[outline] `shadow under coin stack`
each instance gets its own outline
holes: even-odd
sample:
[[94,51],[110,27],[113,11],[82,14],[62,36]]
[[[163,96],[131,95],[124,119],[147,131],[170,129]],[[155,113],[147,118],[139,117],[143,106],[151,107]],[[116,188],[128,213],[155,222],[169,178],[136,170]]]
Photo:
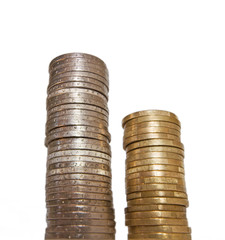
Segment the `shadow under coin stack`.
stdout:
[[128,226],[128,240],[135,240],[160,239],[169,240],[191,240],[191,230],[188,226],[186,215],[186,210],[188,203],[185,184],[184,169],[184,149],[180,139],[180,123],[177,117],[172,113],[166,111],[154,110],[147,110],[134,113],[127,116],[123,119],[124,137],[123,141],[126,152],[126,180],[127,208],[125,209],[126,219],[126,226]]
[[114,212],[111,188],[111,164],[110,135],[108,131],[108,110],[107,106],[108,96],[108,73],[107,68],[103,61],[96,57],[91,55],[79,53],[72,53],[59,56],[51,61],[49,68],[50,78],[48,87],[47,108],[46,138],[45,143],[48,149],[46,187],[47,225],[45,239],[93,239],[106,240],[115,239],[115,229]]

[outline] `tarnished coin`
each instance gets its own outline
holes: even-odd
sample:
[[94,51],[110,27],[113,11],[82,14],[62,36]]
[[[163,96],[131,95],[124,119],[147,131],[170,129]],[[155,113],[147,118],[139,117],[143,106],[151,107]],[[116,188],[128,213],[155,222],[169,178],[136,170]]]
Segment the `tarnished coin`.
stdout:
[[161,183],[157,184],[147,184],[137,185],[129,186],[129,184],[126,188],[126,194],[133,193],[141,191],[149,191],[156,190],[161,191],[159,190],[170,191],[175,191],[186,192],[186,187],[184,185],[170,184],[163,184]]
[[174,197],[183,198],[187,199],[187,194],[183,192],[174,191],[170,191],[166,190],[167,191],[162,191],[150,190],[152,191],[139,192],[128,194],[127,195],[127,200],[142,198],[157,197]]
[[54,220],[50,219],[52,220],[47,220],[47,224],[53,226],[57,226],[74,225],[81,225],[98,226],[111,226],[115,227],[115,222],[114,220],[110,220],[102,219],[104,220],[96,219],[80,219],[74,220],[68,219],[70,220],[65,219],[61,220]]
[[108,119],[108,112],[100,107],[95,106],[93,105],[81,103],[71,103],[67,104],[63,104],[55,107],[49,110],[48,109],[47,115],[49,116],[56,112],[62,111],[65,110],[88,110],[93,111],[97,113],[104,114]]
[[157,239],[164,240],[191,240],[191,235],[186,233],[148,233],[144,234],[128,234],[128,236],[129,240],[148,240],[153,239],[153,240]]
[[71,72],[67,72],[61,73],[57,75],[54,76],[50,75],[49,82],[49,86],[57,80],[59,80],[58,81],[64,77],[68,77],[66,76],[73,77],[78,77],[83,78],[83,77],[91,79],[98,81],[106,86],[108,90],[109,85],[108,80],[103,77],[97,74],[91,72],[79,71],[73,71]]
[[125,123],[125,127],[127,127],[138,124],[138,123],[147,122],[155,121],[160,122],[160,121],[165,122],[173,123],[179,126],[180,126],[180,121],[176,118],[169,117],[167,116],[154,115],[150,115],[148,116],[144,116],[136,118],[130,120]]
[[152,204],[150,205],[136,205],[129,207],[125,209],[125,213],[133,212],[150,211],[169,211],[182,212],[186,212],[186,207],[177,205],[171,205],[167,204],[163,205],[158,204],[156,205]]
[[66,206],[71,204],[93,206],[100,206],[109,207],[113,207],[113,205],[112,201],[101,199],[95,199],[80,198],[76,199],[58,199],[46,202],[46,206],[48,207],[55,206],[60,206],[58,205],[64,206],[64,205]]
[[88,162],[101,163],[106,165],[111,166],[111,162],[108,160],[102,158],[94,157],[84,156],[80,156],[76,155],[78,156],[71,156],[59,157],[51,159],[50,158],[47,162],[47,167],[53,164],[59,163],[76,162],[82,161],[83,162]]
[[111,184],[109,183],[98,181],[97,181],[79,180],[81,179],[77,180],[64,180],[54,181],[46,184],[46,188],[47,190],[53,188],[63,187],[70,186],[74,186],[78,185],[83,186],[101,187],[111,189]]
[[132,143],[126,147],[126,151],[128,152],[135,149],[150,146],[166,146],[175,147],[179,148],[183,150],[184,148],[183,144],[180,142],[175,141],[171,140],[161,139],[155,139],[153,140],[145,140],[133,143]]
[[81,205],[77,205],[73,204],[75,205],[58,206],[54,206],[50,207],[47,208],[49,212],[79,212],[79,211],[83,212],[87,212],[110,213],[114,213],[114,208],[110,207],[98,206],[93,206]]
[[[73,231],[74,232],[62,233],[46,233],[45,235],[45,239],[48,240],[59,239],[57,240],[74,239],[80,239],[84,240],[91,239],[111,240],[114,240],[115,238],[115,234],[99,233],[77,233]],[[184,240],[186,240],[185,238]]]
[[160,110],[143,110],[145,111],[141,111],[135,112],[131,114],[130,114],[123,118],[122,122],[122,126],[123,126],[129,121],[135,118],[139,118],[145,116],[165,116],[173,118],[178,119],[176,115],[174,113],[166,111]]
[[187,226],[188,224],[188,223],[187,219],[180,219],[174,218],[176,219],[168,218],[149,218],[143,219],[144,218],[140,219],[126,219],[125,223],[127,227],[128,226],[151,226],[170,225],[183,226]]
[[73,173],[71,174],[67,174],[53,175],[46,178],[46,184],[55,181],[73,180],[82,180],[97,181],[109,183],[111,182],[111,180],[109,176],[100,175],[88,173]]
[[167,204],[171,205],[171,204],[175,205],[179,205],[183,206],[188,207],[188,200],[182,198],[162,197],[154,197],[150,198],[146,198],[138,199],[129,200],[127,203],[129,208],[130,207],[136,205],[142,205],[159,204]]
[[135,167],[150,165],[156,164],[157,165],[173,165],[181,167],[184,167],[184,164],[182,160],[178,160],[165,158],[150,158],[148,159],[139,160],[128,162],[126,162],[126,167],[127,169]]
[[84,199],[95,200],[99,200],[112,201],[112,196],[110,195],[99,193],[91,193],[81,192],[77,192],[75,193],[59,193],[47,194],[46,197],[46,202],[58,200],[64,200],[71,199],[69,200],[76,199]]
[[156,176],[160,177],[161,176],[167,177],[184,178],[184,174],[182,173],[178,173],[174,172],[155,170],[157,171],[150,171],[142,172],[138,172],[127,175],[126,174],[126,179],[131,179],[142,178],[146,178]]
[[128,227],[128,232],[131,234],[142,233],[155,232],[175,233],[191,233],[191,229],[189,227],[185,226],[179,226],[173,225],[171,226],[136,226]]
[[148,166],[132,167],[134,168],[127,169],[126,173],[127,175],[138,172],[153,171],[169,171],[179,173],[184,173],[184,168],[176,166],[170,165],[148,165]]
[[67,226],[60,226],[48,227],[46,230],[46,232],[50,233],[59,232],[71,232],[88,233],[115,233],[115,229],[114,227],[104,226],[92,226],[84,225],[80,226],[74,225],[69,225]]

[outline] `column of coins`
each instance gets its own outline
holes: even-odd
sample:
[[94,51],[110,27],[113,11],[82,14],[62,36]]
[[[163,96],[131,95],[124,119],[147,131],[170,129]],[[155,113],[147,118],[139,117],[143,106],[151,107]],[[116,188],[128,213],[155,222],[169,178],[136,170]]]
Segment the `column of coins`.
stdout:
[[170,112],[157,110],[147,110],[133,113],[125,117],[122,122],[124,130],[123,146],[126,152],[126,185],[127,207],[125,211],[126,226],[128,226],[128,240],[156,239],[177,240],[191,240],[191,230],[188,225],[186,214],[186,209],[188,206],[188,199],[185,186],[184,165],[184,147],[180,140],[180,123],[176,115]]
[[45,144],[48,150],[47,164],[46,187],[47,227],[45,233],[45,239],[88,239],[111,240],[115,239],[115,229],[114,212],[111,187],[111,163],[110,134],[108,131],[108,117],[109,115],[107,106],[109,85],[108,78],[108,71],[104,62],[95,56],[79,53],[71,53],[57,57],[51,61],[49,68],[50,78],[47,93],[47,112],[46,135]]

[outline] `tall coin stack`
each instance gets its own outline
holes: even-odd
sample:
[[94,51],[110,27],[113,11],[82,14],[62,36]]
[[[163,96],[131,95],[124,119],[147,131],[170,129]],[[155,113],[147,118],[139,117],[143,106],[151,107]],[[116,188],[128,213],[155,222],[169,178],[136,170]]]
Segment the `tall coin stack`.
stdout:
[[160,239],[169,240],[191,240],[191,230],[188,226],[186,215],[186,209],[188,206],[188,201],[186,192],[184,170],[184,148],[180,140],[180,123],[176,115],[167,111],[153,110],[147,110],[134,113],[127,116],[123,119],[122,123],[124,130],[124,137],[123,141],[126,152],[126,179],[127,207],[125,210],[126,220],[126,224],[128,227],[128,240],[135,240]]
[[48,86],[46,136],[45,143],[48,149],[46,185],[47,225],[45,239],[91,239],[108,240],[115,239],[115,229],[114,212],[111,188],[111,163],[110,136],[108,129],[108,110],[107,106],[108,96],[108,71],[104,62],[95,56],[81,53],[70,53],[58,57],[52,60],[49,67],[50,78]]

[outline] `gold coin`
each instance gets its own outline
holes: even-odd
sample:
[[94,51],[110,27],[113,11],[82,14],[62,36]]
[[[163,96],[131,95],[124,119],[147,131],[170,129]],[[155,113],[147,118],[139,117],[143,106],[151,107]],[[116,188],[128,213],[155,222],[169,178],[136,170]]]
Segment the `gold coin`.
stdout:
[[181,167],[184,167],[184,164],[182,160],[178,160],[165,158],[148,158],[150,159],[146,159],[129,162],[126,162],[126,167],[127,169],[135,167],[150,165],[156,164],[157,165],[173,165]]
[[137,199],[131,200],[127,202],[128,207],[130,207],[136,205],[142,205],[159,204],[179,205],[183,206],[188,207],[189,203],[188,204],[188,200],[180,198],[175,198],[169,197],[171,198],[161,197],[155,197],[153,198],[149,198]]
[[134,219],[151,218],[178,218],[185,219],[186,217],[186,212],[182,212],[168,211],[153,211],[145,212],[141,211],[143,212],[136,212],[126,213],[125,217],[127,218],[125,219]]
[[146,133],[148,134],[143,134],[130,137],[124,138],[123,141],[123,146],[125,150],[127,146],[132,143],[140,142],[146,140],[162,139],[171,140],[179,142],[181,138],[174,135],[161,133]]
[[180,178],[164,177],[151,177],[147,178],[143,178],[128,180],[126,180],[126,182],[128,186],[143,185],[153,183],[153,184],[157,183],[170,184],[175,184],[183,186],[185,186],[185,182],[184,178]]
[[148,184],[136,185],[130,186],[128,185],[126,189],[127,194],[142,191],[147,191],[158,190],[158,191],[162,190],[167,191],[175,191],[186,192],[186,188],[185,185],[167,184],[157,183],[159,184]]
[[171,140],[161,139],[155,139],[153,140],[145,140],[134,143],[132,143],[126,147],[126,152],[128,152],[135,149],[150,146],[165,146],[176,147],[181,149],[184,150],[184,147],[182,143],[180,142],[175,141]]
[[170,233],[191,233],[191,229],[187,226],[176,226],[172,225],[174,226],[136,226],[128,227],[128,230],[130,234],[143,233],[161,232]]
[[137,149],[135,149],[127,153],[127,157],[129,157],[133,156],[137,154],[142,154],[154,152],[158,152],[164,154],[166,155],[164,156],[171,156],[168,154],[177,154],[182,156],[183,158],[184,156],[184,150],[174,147],[158,146],[148,146],[150,147],[145,147]]
[[180,132],[177,130],[171,128],[163,127],[147,127],[143,128],[135,127],[137,128],[129,129],[130,130],[126,129],[124,131],[124,138],[132,137],[138,135],[153,133],[158,133],[171,134],[175,136],[180,137]]
[[136,192],[136,193],[127,194],[127,200],[129,200],[141,198],[158,197],[172,197],[183,198],[187,199],[187,194],[182,192],[172,191],[157,191],[153,190],[155,191]]
[[130,114],[123,118],[122,122],[122,126],[123,126],[130,120],[135,118],[139,118],[145,116],[165,116],[173,118],[178,119],[176,115],[170,112],[161,110],[143,110],[145,111],[141,111],[135,112],[131,114]]
[[160,177],[162,176],[167,177],[184,178],[184,174],[183,173],[179,173],[167,171],[159,171],[155,170],[157,171],[150,171],[142,172],[138,172],[127,175],[126,174],[126,179],[129,179],[144,178],[156,176]]
[[191,236],[190,234],[180,233],[154,233],[150,234],[150,233],[148,234],[129,234],[128,237],[129,240],[153,240],[157,239],[166,240],[191,240]]
[[180,121],[178,119],[166,116],[160,116],[154,115],[156,116],[144,116],[132,119],[126,122],[124,126],[127,127],[138,124],[138,123],[147,122],[155,121],[160,122],[160,121],[165,122],[173,123],[179,126],[180,126]]
[[147,165],[149,166],[134,167],[127,170],[126,169],[126,174],[129,174],[127,175],[138,172],[153,171],[169,171],[179,173],[184,173],[184,168],[170,165]]
[[185,226],[189,225],[187,219],[180,219],[174,218],[176,219],[168,218],[147,218],[145,219],[127,219],[125,222],[126,226],[153,226],[168,225]]
[[157,205],[151,204],[153,205],[137,205],[126,208],[125,209],[125,213],[133,212],[150,211],[169,211],[182,212],[186,212],[186,208],[185,206],[173,205],[166,204],[162,205],[158,204]]

